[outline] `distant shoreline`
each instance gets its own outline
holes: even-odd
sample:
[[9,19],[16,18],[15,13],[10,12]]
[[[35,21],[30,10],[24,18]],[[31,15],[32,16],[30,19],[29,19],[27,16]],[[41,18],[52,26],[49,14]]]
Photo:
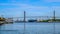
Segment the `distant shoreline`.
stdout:
[[[60,22],[15,22],[16,23],[60,23]],[[14,23],[14,22],[13,22],[13,23]]]

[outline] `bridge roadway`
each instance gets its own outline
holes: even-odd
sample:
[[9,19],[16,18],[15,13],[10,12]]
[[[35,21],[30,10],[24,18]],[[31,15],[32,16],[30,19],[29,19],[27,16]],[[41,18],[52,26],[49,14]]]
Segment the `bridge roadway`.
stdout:
[[[55,18],[51,16],[50,16],[26,16],[26,18]],[[6,17],[9,18],[25,18],[23,17]],[[60,18],[60,17],[55,17],[56,18]]]
[[[55,18],[51,16],[26,16],[26,20],[33,19],[41,20],[39,19],[43,20],[48,19],[53,19]],[[23,20],[25,18],[23,17],[8,17],[6,18],[10,18],[14,20]],[[60,19],[60,17],[54,17],[56,18]]]

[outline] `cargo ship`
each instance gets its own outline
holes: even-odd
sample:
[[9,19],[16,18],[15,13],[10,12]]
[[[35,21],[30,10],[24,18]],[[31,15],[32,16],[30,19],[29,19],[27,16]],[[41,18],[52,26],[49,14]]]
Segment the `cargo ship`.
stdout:
[[27,21],[29,22],[36,22],[38,21],[34,19],[30,19],[30,20]]

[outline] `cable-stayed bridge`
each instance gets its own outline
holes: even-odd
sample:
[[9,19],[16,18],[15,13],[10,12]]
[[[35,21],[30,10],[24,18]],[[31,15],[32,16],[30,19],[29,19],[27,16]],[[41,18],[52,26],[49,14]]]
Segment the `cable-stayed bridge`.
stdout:
[[[33,19],[37,19],[35,20],[40,19],[44,20],[49,19],[54,19],[54,17],[50,16],[27,16],[26,15],[25,20]],[[24,20],[24,17],[8,17],[6,18],[10,18],[14,20]],[[55,17],[55,19],[60,19],[60,17]]]

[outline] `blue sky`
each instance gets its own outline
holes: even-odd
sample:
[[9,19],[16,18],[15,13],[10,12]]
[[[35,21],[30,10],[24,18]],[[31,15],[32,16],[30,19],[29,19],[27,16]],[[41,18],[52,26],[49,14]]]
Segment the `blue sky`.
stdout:
[[15,16],[19,17],[23,16],[23,12],[26,11],[26,16],[53,16],[53,11],[55,10],[56,12],[56,16],[60,16],[59,13],[60,15],[60,0],[0,0],[0,16],[3,15],[6,17],[12,17],[10,16],[17,17]]

